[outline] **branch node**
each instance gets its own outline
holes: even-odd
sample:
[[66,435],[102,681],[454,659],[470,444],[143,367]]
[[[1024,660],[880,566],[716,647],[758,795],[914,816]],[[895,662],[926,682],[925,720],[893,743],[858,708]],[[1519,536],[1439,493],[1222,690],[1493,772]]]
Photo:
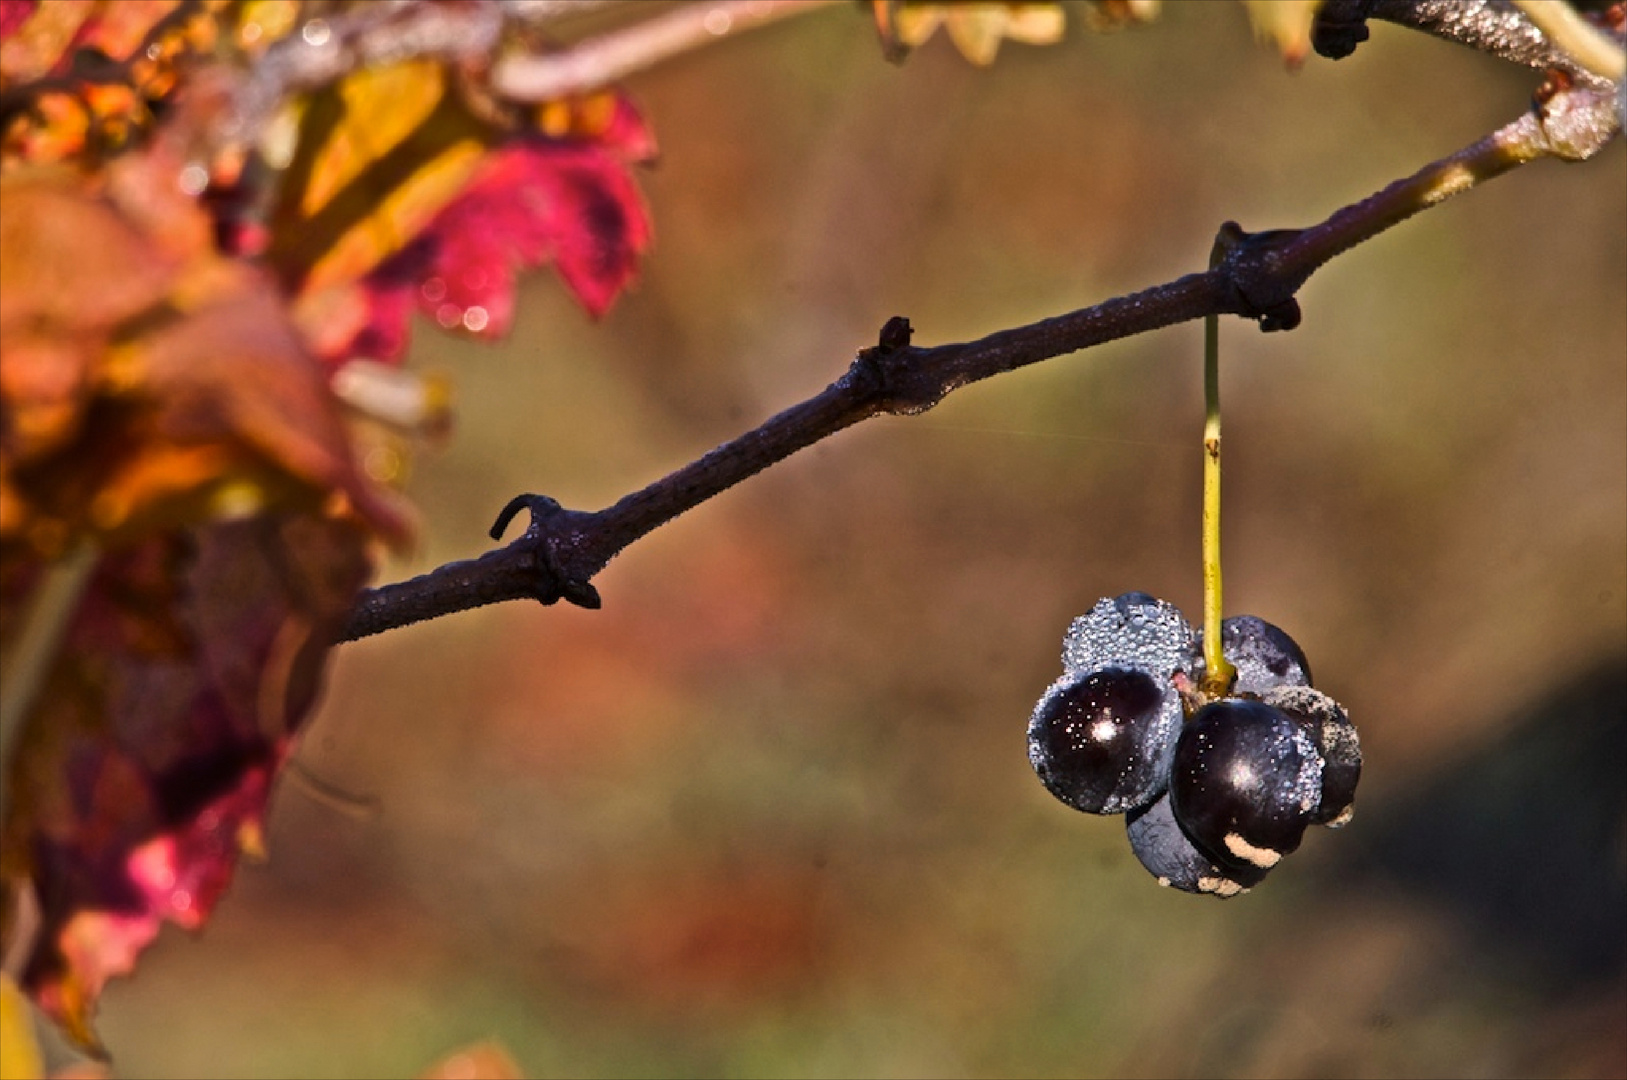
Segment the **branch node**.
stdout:
[[544,605],[551,605],[562,599],[585,609],[596,610],[602,606],[601,597],[589,581],[572,576],[565,570],[555,551],[559,523],[569,514],[556,500],[543,495],[523,494],[510,500],[499,514],[489,534],[493,540],[500,539],[507,527],[522,509],[529,511],[531,520],[523,535],[509,546],[529,551],[535,560],[536,581],[531,594]]
[[1257,321],[1264,332],[1293,330],[1300,324],[1303,315],[1294,295],[1314,271],[1314,266],[1294,271],[1282,257],[1285,249],[1301,236],[1304,229],[1280,229],[1248,234],[1235,222],[1227,221],[1218,230],[1210,262],[1223,276],[1230,295],[1229,309],[1234,313]]
[[1340,60],[1352,55],[1358,46],[1369,39],[1370,33],[1367,21],[1371,14],[1372,0],[1332,0],[1317,11],[1312,27],[1311,40],[1313,48],[1319,55],[1332,60]]
[[907,317],[894,315],[881,328],[876,345],[859,349],[846,377],[849,383],[860,389],[878,411],[895,415],[915,415],[930,409],[951,389],[931,380],[909,379],[916,372],[911,360],[922,353],[910,345],[913,329]]
[[882,327],[878,337],[878,348],[888,352],[909,346],[913,335],[913,329],[908,318],[903,316],[893,316]]

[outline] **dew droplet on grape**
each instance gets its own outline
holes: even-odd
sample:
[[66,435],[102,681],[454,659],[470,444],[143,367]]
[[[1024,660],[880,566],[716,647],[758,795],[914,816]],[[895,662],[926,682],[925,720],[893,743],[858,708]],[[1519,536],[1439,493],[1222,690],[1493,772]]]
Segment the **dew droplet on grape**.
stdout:
[[1194,639],[1191,627],[1175,606],[1138,591],[1109,599],[1103,598],[1087,613],[1072,621],[1064,640],[1063,663],[1067,671],[1079,673],[1110,667],[1138,669],[1166,680],[1174,671],[1188,668]]

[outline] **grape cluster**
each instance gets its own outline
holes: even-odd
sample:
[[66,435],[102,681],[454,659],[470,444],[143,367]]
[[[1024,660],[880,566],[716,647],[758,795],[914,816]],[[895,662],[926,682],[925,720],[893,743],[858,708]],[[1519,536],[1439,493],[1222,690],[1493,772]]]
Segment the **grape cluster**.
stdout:
[[1069,627],[1063,650],[1064,673],[1038,702],[1028,727],[1029,758],[1050,793],[1074,808],[1093,814],[1125,814],[1131,849],[1162,885],[1226,897],[1248,890],[1298,846],[1308,825],[1340,826],[1350,819],[1362,762],[1357,732],[1337,701],[1312,688],[1309,666],[1297,644],[1282,630],[1254,616],[1233,616],[1222,623],[1222,652],[1237,672],[1224,696],[1211,700],[1206,693],[1202,640],[1175,606],[1144,593],[1134,592],[1099,602]]

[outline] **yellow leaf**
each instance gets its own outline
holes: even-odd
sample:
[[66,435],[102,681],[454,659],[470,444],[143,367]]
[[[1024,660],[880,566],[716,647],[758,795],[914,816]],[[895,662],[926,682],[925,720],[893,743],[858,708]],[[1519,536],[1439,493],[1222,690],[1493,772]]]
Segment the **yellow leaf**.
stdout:
[[307,292],[360,277],[409,242],[465,185],[485,151],[487,131],[448,94],[442,66],[430,61],[411,61],[349,75],[334,94],[318,97],[306,106],[299,133],[300,140],[317,140],[310,151],[301,150],[291,167],[298,202],[278,208],[270,257],[288,279]]
[[1275,44],[1290,67],[1298,67],[1309,54],[1311,46],[1311,29],[1322,0],[1242,0],[1250,18],[1257,39]]
[[1011,10],[1004,34],[1013,40],[1033,45],[1054,44],[1062,39],[1065,26],[1065,18],[1062,9],[1054,4],[1018,4]]
[[958,3],[879,3],[874,4],[874,12],[884,43],[891,41],[902,49],[913,48],[928,39],[940,24],[946,25],[952,42],[968,61],[985,67],[996,58],[1002,38],[1008,38],[1030,44],[1051,44],[1061,39],[1066,21],[1060,4],[1053,2],[1023,3],[978,2]]
[[9,975],[0,974],[0,1080],[37,1080],[43,1076],[43,1061],[35,1038],[32,1014],[25,997]]
[[315,215],[342,187],[378,157],[399,143],[432,112],[444,90],[441,68],[434,61],[420,60],[379,68],[366,68],[344,79],[339,92],[345,116],[322,149],[303,194],[301,210],[306,216]]
[[909,48],[917,47],[932,35],[943,20],[943,14],[940,5],[910,5],[899,8],[896,12],[894,25],[897,38],[900,44]]
[[951,40],[966,59],[979,66],[991,65],[997,54],[1004,28],[1009,16],[1004,9],[992,5],[972,4],[967,6],[948,9],[947,26]]
[[306,288],[313,291],[334,283],[356,280],[410,241],[464,188],[486,151],[478,141],[470,140],[455,145],[414,173],[409,179],[389,191],[372,214],[345,235],[314,265],[307,279]]
[[235,33],[237,46],[248,52],[258,54],[273,42],[287,35],[297,23],[299,15],[299,4],[294,0],[248,0],[242,7]]

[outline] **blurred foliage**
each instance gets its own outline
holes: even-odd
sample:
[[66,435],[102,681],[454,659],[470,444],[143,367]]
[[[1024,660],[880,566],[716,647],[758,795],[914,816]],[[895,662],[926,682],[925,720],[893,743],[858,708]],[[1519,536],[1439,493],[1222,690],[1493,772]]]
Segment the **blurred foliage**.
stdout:
[[[1263,889],[1226,905],[1157,889],[1126,849],[1119,822],[1068,813],[1035,783],[1022,751],[1028,710],[1055,673],[1062,629],[1097,598],[1139,587],[1197,609],[1200,362],[1195,324],[1051,362],[962,391],[925,417],[874,421],[805,453],[642,541],[598,578],[605,610],[489,608],[344,648],[327,697],[267,825],[271,862],[244,874],[199,941],[167,932],[137,977],[109,988],[99,1023],[124,1075],[406,1075],[476,1039],[498,1039],[528,1075],[1595,1076],[1627,1073],[1627,967],[1619,950],[1581,945],[1627,915],[1627,791],[1618,766],[1627,695],[1627,233],[1621,145],[1584,167],[1538,165],[1429,213],[1323,270],[1304,290],[1305,325],[1289,335],[1226,326],[1228,601],[1287,628],[1361,727],[1368,761],[1355,821],[1340,836],[1317,836]],[[1347,62],[1309,61],[1292,77],[1229,5],[1166,5],[1159,22],[1105,38],[1078,34],[976,71],[936,37],[897,68],[877,62],[871,29],[855,18],[801,20],[637,76],[629,90],[662,134],[662,166],[645,188],[660,231],[637,290],[596,327],[547,281],[522,285],[511,340],[499,349],[419,335],[413,366],[457,369],[464,429],[448,451],[420,463],[410,494],[434,512],[408,574],[479,549],[491,514],[518,490],[539,490],[583,509],[603,505],[829,382],[890,314],[908,314],[922,344],[963,339],[1200,269],[1219,221],[1261,228],[1305,224],[1478,137],[1526,107],[1533,75],[1384,26]]]
[[[88,1051],[101,1048],[91,1020],[106,980],[130,972],[165,920],[195,931],[206,923],[240,856],[261,851],[263,808],[317,693],[328,649],[373,571],[375,540],[407,541],[409,515],[378,483],[399,477],[410,438],[444,427],[445,383],[382,368],[402,353],[414,309],[479,338],[505,335],[512,317],[515,271],[551,263],[586,310],[601,315],[633,277],[650,232],[643,200],[627,168],[654,155],[654,141],[633,105],[611,91],[503,113],[471,105],[475,71],[407,60],[344,74],[304,97],[261,88],[275,135],[249,147],[221,133],[242,123],[243,81],[283,70],[264,50],[302,15],[285,0],[38,3],[6,0],[0,10],[0,305],[0,729],[0,954],[31,1000]],[[437,4],[343,11],[312,5],[294,46],[334,33],[321,14],[442,20],[471,10]]]

